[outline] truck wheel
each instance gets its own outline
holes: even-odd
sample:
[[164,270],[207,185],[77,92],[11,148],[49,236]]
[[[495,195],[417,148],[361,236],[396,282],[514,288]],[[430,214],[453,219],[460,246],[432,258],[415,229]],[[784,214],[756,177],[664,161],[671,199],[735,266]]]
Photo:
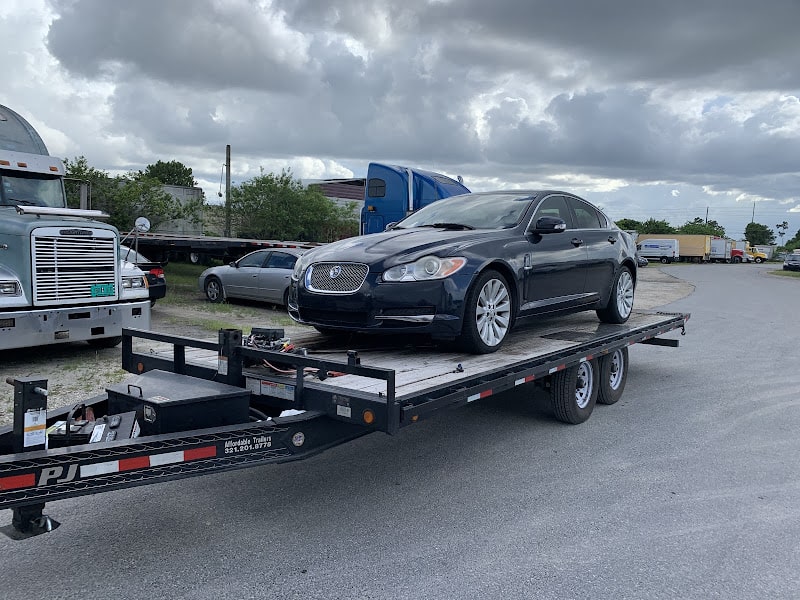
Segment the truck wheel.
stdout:
[[498,350],[510,330],[512,324],[513,304],[506,279],[498,272],[492,269],[481,272],[466,296],[462,332],[456,341],[456,346],[471,353],[480,354],[490,353]]
[[608,405],[616,403],[621,397],[626,383],[628,367],[628,348],[624,347],[615,351],[600,358],[598,362],[600,380],[599,385],[597,402]]
[[627,267],[622,267],[616,277],[607,305],[603,308],[596,310],[596,314],[601,321],[607,323],[620,324],[627,321],[632,311],[634,300],[634,285],[632,275]]
[[736,256],[732,258],[732,262],[735,264],[737,264],[741,263],[741,257],[737,256]]
[[87,341],[89,345],[95,348],[112,348],[118,346],[122,341],[122,336],[114,336],[116,337],[101,338],[91,339]]
[[218,278],[212,276],[207,279],[204,286],[207,299],[214,303],[219,303],[224,301],[225,297],[224,287]]
[[671,260],[667,257],[662,257],[661,256],[660,261],[662,264],[668,264],[670,261]]
[[761,264],[763,261],[764,260],[760,257],[756,257],[754,260],[755,263],[757,264]]
[[590,416],[596,403],[598,395],[596,360],[582,362],[578,365],[557,372],[552,376],[551,385],[551,401],[556,419],[569,424],[578,424],[587,420]]

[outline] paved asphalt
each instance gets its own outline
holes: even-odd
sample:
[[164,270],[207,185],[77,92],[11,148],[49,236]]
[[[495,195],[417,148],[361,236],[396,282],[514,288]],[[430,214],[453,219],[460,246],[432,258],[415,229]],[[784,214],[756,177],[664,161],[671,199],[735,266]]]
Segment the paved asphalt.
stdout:
[[[653,599],[666,598],[800,598],[800,352],[800,282],[768,275],[769,265],[684,265],[663,269],[697,286],[693,294],[665,308],[693,313],[679,348],[634,345],[626,391],[618,405],[598,407],[589,422],[571,427],[552,420],[545,394],[519,391],[444,413],[392,437],[376,433],[303,462],[257,468],[51,503],[45,511],[64,523],[57,531],[22,542],[0,539],[0,582],[4,598],[163,598],[167,599],[322,598],[496,599],[521,598]],[[0,526],[10,522],[10,510],[0,514]]]

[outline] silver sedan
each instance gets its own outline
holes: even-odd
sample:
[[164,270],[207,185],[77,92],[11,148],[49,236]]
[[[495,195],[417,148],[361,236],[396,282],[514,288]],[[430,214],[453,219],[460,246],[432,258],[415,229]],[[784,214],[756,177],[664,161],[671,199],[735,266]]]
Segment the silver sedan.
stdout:
[[227,265],[213,267],[203,271],[199,277],[199,288],[211,302],[222,302],[228,298],[239,298],[279,304],[286,306],[288,290],[295,261],[305,250],[290,248],[257,250]]

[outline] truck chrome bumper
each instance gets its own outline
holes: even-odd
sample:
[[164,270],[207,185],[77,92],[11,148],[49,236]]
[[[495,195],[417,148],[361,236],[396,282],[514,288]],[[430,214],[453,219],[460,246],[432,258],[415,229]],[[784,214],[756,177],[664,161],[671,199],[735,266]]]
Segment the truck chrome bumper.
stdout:
[[150,329],[150,300],[146,299],[141,301],[110,304],[99,306],[85,306],[65,308],[55,308],[18,312],[14,311],[0,312],[0,350],[91,340],[121,336],[123,328]]

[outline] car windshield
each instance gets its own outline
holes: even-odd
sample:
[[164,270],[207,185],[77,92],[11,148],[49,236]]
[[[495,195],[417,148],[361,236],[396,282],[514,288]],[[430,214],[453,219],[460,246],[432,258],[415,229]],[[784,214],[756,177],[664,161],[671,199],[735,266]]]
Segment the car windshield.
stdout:
[[128,262],[137,263],[145,263],[150,262],[148,259],[131,248],[127,247],[123,245],[120,245],[120,257],[124,260]]
[[394,228],[431,227],[442,227],[452,229],[500,229],[513,227],[519,223],[533,199],[529,194],[515,194],[499,193],[497,194],[465,194],[441,200],[422,208],[398,223]]

